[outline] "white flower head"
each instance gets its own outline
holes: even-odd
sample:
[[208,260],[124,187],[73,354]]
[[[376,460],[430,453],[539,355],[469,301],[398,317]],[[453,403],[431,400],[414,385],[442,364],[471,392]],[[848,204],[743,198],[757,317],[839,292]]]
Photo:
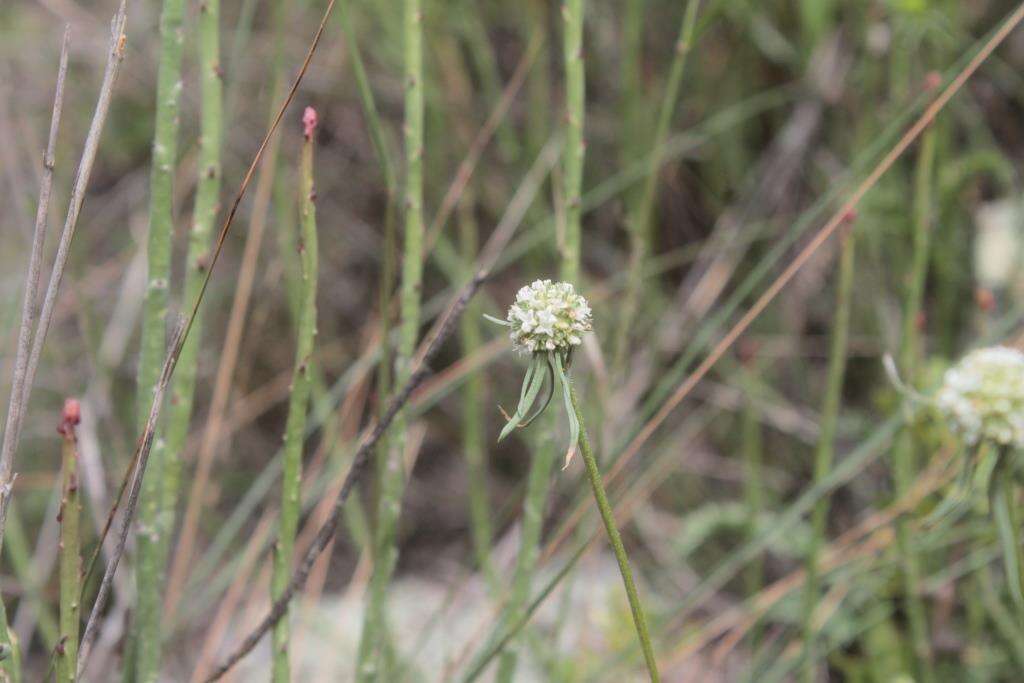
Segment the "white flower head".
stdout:
[[1005,447],[1024,448],[1024,353],[1007,347],[998,346],[972,351],[945,373],[942,387],[937,396],[937,405],[953,427],[969,446],[984,441]]
[[582,334],[592,329],[591,310],[585,299],[576,292],[572,284],[564,282],[554,283],[550,280],[536,280],[531,284],[520,289],[515,302],[509,309],[506,320],[510,327],[510,336],[517,350],[531,353],[551,351],[568,351],[582,343]]

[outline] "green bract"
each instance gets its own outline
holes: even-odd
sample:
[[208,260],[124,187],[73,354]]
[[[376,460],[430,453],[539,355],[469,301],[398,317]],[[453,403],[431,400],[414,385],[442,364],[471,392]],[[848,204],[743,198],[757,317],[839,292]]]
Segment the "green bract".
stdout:
[[[515,303],[510,308],[505,320],[485,316],[491,321],[510,328],[510,336],[517,350],[532,354],[531,362],[523,381],[518,406],[499,436],[499,442],[517,427],[525,427],[545,409],[552,398],[556,383],[560,386],[565,404],[570,425],[570,443],[566,456],[566,465],[575,450],[579,437],[580,427],[570,401],[570,394],[566,372],[570,364],[573,350],[582,343],[582,335],[592,329],[591,310],[585,299],[575,292],[573,285],[563,282],[554,283],[550,280],[538,280],[518,291]],[[547,377],[548,392],[540,408],[529,415],[545,383]]]

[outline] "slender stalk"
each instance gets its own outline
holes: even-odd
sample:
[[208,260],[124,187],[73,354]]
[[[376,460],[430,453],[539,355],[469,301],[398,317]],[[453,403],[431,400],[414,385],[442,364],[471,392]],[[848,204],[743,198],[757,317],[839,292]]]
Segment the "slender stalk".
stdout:
[[[520,547],[512,580],[512,587],[508,598],[509,612],[507,620],[510,624],[518,622],[526,609],[539,558],[544,506],[550,490],[552,469],[556,458],[557,450],[552,441],[553,421],[550,414],[541,417],[543,421],[531,444],[533,455],[527,479],[526,491],[523,504],[521,536]],[[517,655],[515,648],[508,648],[503,651],[499,661],[497,681],[507,683],[513,680],[516,667]]]
[[[179,129],[184,0],[164,0],[160,20],[161,49],[157,83],[155,124],[150,181],[149,227],[147,241],[148,280],[144,300],[140,358],[137,376],[137,426],[141,431],[146,421],[167,350],[166,322],[172,249],[173,222],[173,183],[176,165]],[[150,683],[158,678],[160,663],[160,612],[163,570],[160,560],[160,548],[165,543],[160,522],[166,454],[165,441],[157,439],[153,447],[147,471],[142,483],[142,504],[137,535],[138,559],[136,574],[137,604],[135,626],[129,648],[134,654],[135,680],[139,683]]]
[[[492,536],[491,505],[488,493],[486,451],[483,410],[485,399],[485,388],[483,373],[474,371],[467,379],[462,398],[462,440],[467,470],[470,528],[473,547],[478,566],[489,579],[493,577],[494,569],[491,564],[490,551]],[[478,227],[473,214],[475,204],[472,193],[468,193],[462,204],[459,219],[461,253],[467,266],[465,276],[472,277],[469,267],[478,250]],[[480,324],[482,312],[479,302],[473,301],[467,307],[467,311],[460,321],[460,338],[463,357],[472,357],[483,345]]]
[[573,383],[567,382],[570,400],[580,426],[579,444],[594,497],[618,564],[629,603],[635,628],[640,642],[650,679],[654,683],[660,680],[659,674],[646,619],[629,563],[628,557],[615,522],[614,513],[607,498],[598,464],[587,435],[583,417]]
[[570,282],[579,282],[582,203],[581,197],[585,151],[584,125],[585,121],[585,64],[583,52],[584,0],[564,0],[562,4],[562,14],[564,22],[564,55],[566,86],[566,139],[563,164],[563,196],[565,219],[560,245],[562,253],[561,279]]
[[[398,185],[391,154],[387,144],[383,127],[362,58],[356,35],[349,16],[347,4],[341,6],[339,14],[360,96],[360,101],[383,177],[387,194],[387,203],[385,208],[384,227],[377,303],[380,329],[380,355],[378,361],[376,387],[378,420],[385,413],[392,386],[393,357],[390,341],[392,330],[392,298],[396,266],[396,229]],[[379,463],[388,458],[389,440],[385,437],[379,446],[377,456]]]
[[[208,414],[197,454],[192,458],[195,467],[173,559],[166,584],[166,596],[164,600],[164,624],[171,622],[176,612],[187,571],[191,566],[195,538],[202,506],[206,501],[206,488],[219,440],[230,394],[254,282],[275,180],[278,176],[278,153],[281,135],[274,133],[268,139],[265,157],[260,165],[252,212],[225,333],[213,386]],[[276,47],[271,68],[273,76],[267,126],[273,127],[279,105],[278,100],[284,84],[283,78],[281,28],[275,34]],[[273,5],[272,14],[275,27],[282,26],[283,2],[279,1]],[[281,212],[290,207],[289,201],[279,201],[277,207]],[[178,472],[172,473],[171,478],[179,476],[181,464],[177,464]],[[281,228],[278,234],[290,234],[289,230]],[[217,106],[214,99],[209,99],[209,107]],[[280,226],[291,225],[289,221],[279,221]],[[206,275],[197,269],[192,273]]]
[[676,107],[687,58],[690,53],[700,0],[689,0],[680,25],[675,51],[659,112],[642,192],[629,220],[630,235],[630,259],[626,292],[622,308],[622,314],[613,348],[613,376],[621,376],[628,354],[629,336],[639,307],[647,258],[653,251],[652,219],[660,168],[663,162],[666,145]]
[[40,311],[24,376],[20,402],[13,424],[5,431],[3,448],[0,452],[0,542],[2,538],[7,505],[11,492],[13,459],[20,436],[22,418],[30,397],[43,346],[52,320],[61,283],[90,177],[113,94],[113,90],[124,54],[126,15],[126,0],[122,0],[112,20],[106,67],[73,185],[67,213]]
[[[276,600],[287,586],[292,570],[292,561],[300,511],[300,493],[303,444],[311,384],[310,364],[315,341],[317,320],[316,309],[318,245],[317,241],[313,160],[316,114],[313,109],[307,107],[304,117],[305,135],[300,164],[301,212],[302,236],[299,248],[302,271],[302,305],[299,318],[295,367],[284,438],[280,520],[277,541],[275,548],[271,595]],[[281,619],[273,630],[273,682],[286,683],[291,680],[288,651],[290,634],[288,619]]]
[[[761,412],[755,399],[751,398],[745,402],[742,417],[742,427],[741,446],[744,458],[744,494],[749,520],[747,541],[752,541],[756,538],[760,528],[758,523],[765,509],[764,493],[765,483],[763,473],[763,441],[761,421]],[[746,593],[749,598],[761,591],[764,581],[764,567],[763,556],[759,556],[750,562],[745,574]],[[755,650],[762,630],[759,625],[752,629],[751,642]],[[753,394],[753,386],[746,389],[748,395]]]
[[[55,162],[55,151],[63,105],[64,89],[67,71],[70,26],[66,26],[63,35],[48,140],[43,159],[43,168],[31,250],[29,257],[8,407],[0,453],[0,508],[0,544],[2,544],[6,509],[14,457],[21,421],[28,402],[26,384],[33,331],[35,325],[42,258]],[[4,607],[0,603],[0,647],[16,649],[11,637]],[[15,669],[19,657],[9,656],[0,661],[0,670],[12,678],[20,674]]]
[[[914,198],[913,251],[910,275],[905,302],[900,354],[901,369],[910,377],[915,376],[919,354],[919,326],[925,280],[927,273],[932,208],[931,191],[934,179],[935,129],[931,126],[923,134],[916,164]],[[920,590],[921,579],[920,558],[913,550],[906,518],[900,517],[896,523],[897,545],[903,567],[902,576],[910,635],[913,645],[916,673],[925,682],[934,680],[927,614]],[[896,498],[904,496],[913,484],[916,474],[913,437],[908,428],[904,428],[897,439],[893,451],[893,476]]]
[[[405,115],[404,132],[405,165],[405,229],[400,298],[400,325],[395,374],[396,385],[406,384],[411,376],[411,361],[416,345],[420,321],[421,287],[423,268],[422,257],[424,236],[423,201],[423,172],[424,98],[422,55],[422,0],[404,0]],[[397,530],[405,481],[402,455],[404,451],[406,422],[403,411],[396,416],[390,447],[385,458],[378,458],[380,483],[374,564],[368,605],[362,632],[356,671],[357,681],[387,680],[384,645],[386,632],[385,615],[387,588],[397,562]]]
[[[183,452],[192,414],[202,325],[201,309],[193,324],[193,332],[183,345],[171,387],[162,458],[162,482],[153,519],[157,532],[156,543],[139,547],[152,551],[152,557],[140,554],[140,564],[149,563],[154,589],[139,597],[140,613],[136,629],[137,641],[157,643],[152,647],[139,646],[139,671],[159,671],[160,661],[161,623],[165,618],[160,609],[166,583],[166,566],[179,494]],[[199,36],[201,108],[197,191],[191,228],[189,232],[183,299],[187,306],[196,300],[202,287],[213,226],[218,212],[221,181],[222,107],[222,88],[219,58],[219,0],[203,0],[199,10]]]
[[[198,181],[192,226],[189,235],[183,301],[191,303],[198,297],[207,266],[211,235],[220,205],[221,175],[221,153],[223,134],[222,105],[222,87],[219,40],[219,0],[203,0],[199,10],[199,42],[201,89],[201,108]],[[161,555],[165,561],[179,495],[183,451],[193,408],[202,320],[201,310],[194,324],[193,333],[184,343],[172,386],[166,434],[167,454],[161,522],[163,541]]]
[[61,526],[59,551],[60,597],[60,636],[57,648],[56,681],[72,683],[76,682],[80,611],[81,575],[82,569],[79,528],[81,507],[79,497],[77,439],[74,426],[80,421],[80,407],[77,400],[69,399],[65,404],[61,422],[58,430],[62,437],[62,496],[59,517]]
[[[820,433],[815,458],[813,483],[818,486],[830,473],[834,458],[836,425],[840,406],[847,359],[849,323],[852,295],[855,255],[855,237],[852,230],[842,238],[838,284],[824,399],[820,423]],[[825,541],[829,499],[823,496],[817,503],[812,513],[812,534],[806,560],[806,581],[804,590],[803,623],[804,648],[802,678],[807,683],[814,683],[816,670],[815,644],[817,637],[814,615],[820,592],[818,570],[820,550]]]

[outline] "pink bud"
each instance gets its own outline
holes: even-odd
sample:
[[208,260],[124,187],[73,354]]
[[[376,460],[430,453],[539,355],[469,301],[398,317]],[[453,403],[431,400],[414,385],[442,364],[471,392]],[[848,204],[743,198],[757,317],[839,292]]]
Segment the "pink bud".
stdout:
[[930,91],[939,87],[942,83],[942,75],[936,71],[931,71],[925,75],[924,86],[926,91]]
[[80,401],[74,398],[68,398],[65,401],[61,417],[61,421],[57,429],[58,433],[67,436],[73,436],[74,432],[74,427],[80,423],[81,419],[81,408]]
[[318,116],[316,110],[312,107],[306,106],[302,119],[304,130],[304,135],[307,139],[311,139],[318,124]]
[[76,425],[80,423],[81,419],[81,409],[80,400],[73,398],[69,398],[65,400],[62,415],[62,421],[72,425]]

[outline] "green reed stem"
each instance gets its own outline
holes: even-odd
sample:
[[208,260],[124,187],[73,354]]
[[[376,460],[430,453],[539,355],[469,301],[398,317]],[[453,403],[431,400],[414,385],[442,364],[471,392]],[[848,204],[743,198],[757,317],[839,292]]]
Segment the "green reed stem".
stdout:
[[[536,431],[532,444],[533,456],[528,474],[523,506],[520,547],[512,579],[512,585],[508,600],[509,610],[507,623],[518,623],[527,607],[539,556],[544,507],[550,490],[552,471],[558,450],[552,442],[553,420],[550,414],[541,416],[542,423]],[[507,648],[501,653],[496,681],[506,683],[513,680],[517,662],[516,648]]]
[[[835,313],[833,323],[824,399],[820,423],[820,433],[815,457],[813,481],[815,485],[820,484],[830,474],[834,458],[836,425],[842,397],[843,382],[847,363],[849,324],[855,264],[855,233],[851,230],[842,239]],[[806,578],[803,607],[803,627],[804,647],[802,677],[805,683],[814,683],[816,671],[815,647],[817,638],[814,615],[819,598],[819,555],[826,538],[829,497],[823,497],[816,504],[811,516],[812,534],[806,560]]]
[[[164,0],[160,20],[160,37],[161,43],[157,82],[155,127],[150,178],[150,211],[147,249],[148,279],[144,301],[140,358],[137,379],[137,423],[140,430],[144,427],[166,353],[166,321],[172,249],[173,219],[173,181],[177,158],[180,106],[184,0]],[[163,545],[161,515],[164,476],[167,453],[164,439],[158,439],[153,446],[142,486],[137,536],[138,556],[136,583],[137,599],[135,626],[129,645],[129,653],[134,652],[134,680],[140,683],[152,683],[158,678],[160,663],[160,631],[163,565],[160,550]],[[132,669],[133,661],[129,656],[127,669]]]
[[[467,379],[462,398],[462,438],[467,470],[469,509],[472,542],[477,563],[486,576],[494,578],[494,569],[491,564],[490,551],[492,539],[491,503],[488,495],[485,422],[483,411],[486,389],[482,372],[472,372]],[[470,192],[461,203],[459,215],[460,247],[466,268],[465,277],[472,276],[470,268],[478,252],[478,227],[473,214],[475,203]],[[473,298],[459,322],[463,358],[472,357],[483,345],[480,323],[482,312],[479,299]]]
[[[912,379],[916,372],[919,353],[919,325],[927,267],[931,227],[932,198],[931,193],[934,177],[935,129],[931,128],[923,134],[915,172],[913,240],[913,250],[910,277],[906,294],[900,354],[900,369]],[[920,589],[921,576],[920,559],[912,546],[906,519],[901,516],[896,523],[897,544],[903,566],[903,584],[910,633],[918,677],[927,683],[934,679],[927,615]],[[897,439],[893,452],[893,476],[896,499],[904,497],[914,482],[916,471],[913,437],[909,429],[904,428]]]
[[700,0],[689,0],[680,25],[674,55],[659,112],[642,192],[629,220],[630,234],[630,260],[626,293],[622,306],[622,313],[613,347],[613,376],[620,377],[628,354],[629,335],[639,308],[643,284],[643,276],[646,260],[653,251],[653,237],[652,223],[659,171],[664,159],[667,140],[678,101],[679,93],[688,55],[691,49]]
[[80,550],[80,514],[81,510],[77,470],[78,459],[77,442],[73,425],[64,424],[62,428],[62,497],[59,517],[61,526],[59,552],[60,598],[59,620],[60,630],[56,662],[56,681],[61,682],[75,683],[77,673],[82,561]]
[[[405,165],[405,230],[400,299],[400,330],[396,356],[395,385],[403,385],[408,378],[419,330],[423,265],[422,258],[424,234],[423,207],[423,163],[424,95],[422,55],[422,0],[405,0],[403,25],[405,74],[405,112],[404,133]],[[359,681],[386,680],[384,638],[386,634],[385,620],[387,589],[397,561],[397,530],[405,481],[403,461],[405,441],[406,419],[404,411],[396,417],[389,450],[380,452],[388,457],[378,457],[380,483],[374,568],[359,650],[356,675]]]
[[[298,327],[294,371],[283,445],[281,498],[278,536],[275,547],[270,597],[275,600],[286,590],[292,571],[292,559],[300,512],[302,456],[311,386],[311,363],[317,327],[316,297],[317,289],[318,248],[315,205],[314,166],[315,125],[307,125],[300,163],[300,192],[301,240],[299,248],[302,277],[301,306]],[[290,625],[288,617],[279,621],[273,631],[273,657],[272,680],[276,683],[288,683],[291,679],[289,660]]]
[[[219,0],[203,0],[199,7],[198,30],[198,47],[200,62],[200,99],[201,107],[197,188],[192,221],[189,232],[182,301],[190,307],[200,294],[205,276],[212,232],[220,204],[221,180],[221,155],[223,135],[223,92],[220,61],[219,16]],[[186,442],[193,410],[202,326],[202,308],[197,312],[192,331],[182,349],[171,385],[165,436],[162,495],[156,521],[159,535],[156,547],[156,581],[161,590],[154,596],[145,599],[162,601],[170,543],[174,528],[180,493],[180,485]],[[162,639],[162,615],[146,625],[147,632],[139,637]],[[159,649],[155,654],[159,666]]]
[[585,149],[584,127],[585,119],[585,64],[583,52],[584,0],[565,0],[562,4],[562,14],[564,22],[564,55],[566,86],[566,136],[563,165],[563,196],[565,219],[561,248],[562,254],[561,279],[570,282],[579,282],[582,203],[581,198]]
[[571,403],[580,427],[579,444],[595,499],[620,570],[632,614],[634,624],[652,683],[656,683],[660,678],[645,616],[629,563],[628,557],[615,522],[614,513],[607,498],[598,464],[587,435],[583,417],[574,387],[571,382],[567,382]]

